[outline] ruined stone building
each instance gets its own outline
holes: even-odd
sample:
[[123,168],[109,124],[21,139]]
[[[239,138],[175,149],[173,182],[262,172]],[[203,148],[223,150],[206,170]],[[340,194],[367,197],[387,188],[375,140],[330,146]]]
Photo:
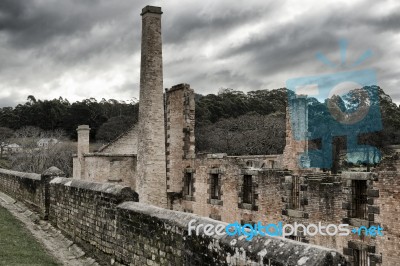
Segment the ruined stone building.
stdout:
[[[164,208],[197,214],[217,220],[228,222],[257,223],[258,221],[276,223],[280,221],[287,223],[301,222],[305,224],[320,222],[325,225],[347,223],[354,227],[378,225],[384,227],[384,237],[378,237],[352,235],[346,236],[310,236],[298,235],[290,237],[295,240],[335,249],[344,254],[353,265],[399,265],[400,255],[400,160],[393,158],[386,158],[374,172],[343,172],[337,175],[319,171],[301,170],[297,161],[298,155],[308,149],[306,142],[298,142],[293,137],[289,120],[290,112],[287,116],[286,145],[284,154],[248,156],[229,156],[225,154],[195,154],[195,113],[194,90],[187,84],[180,84],[164,90],[163,79],[161,24],[162,8],[146,6],[142,13],[142,33],[139,122],[128,131],[96,152],[89,152],[89,125],[78,126],[78,153],[73,159],[73,177],[77,179],[123,184],[132,187],[139,195],[139,201]],[[297,101],[297,111],[304,115],[304,122],[307,116],[306,101],[300,97]]]

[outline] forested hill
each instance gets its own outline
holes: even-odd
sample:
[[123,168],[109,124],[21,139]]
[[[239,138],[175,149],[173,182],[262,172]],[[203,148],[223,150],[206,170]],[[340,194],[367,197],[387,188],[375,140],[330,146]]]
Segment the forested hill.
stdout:
[[[221,90],[217,95],[211,94],[204,96],[196,94],[196,139],[198,152],[227,152],[231,154],[262,154],[281,153],[283,149],[285,140],[285,110],[287,102],[287,90],[282,88],[274,90],[259,90],[246,93],[228,89]],[[132,124],[137,122],[138,116],[138,103],[129,103],[113,100],[104,100],[98,101],[92,98],[71,103],[66,99],[38,100],[33,96],[29,96],[25,104],[20,104],[15,107],[8,107],[0,108],[0,127],[5,127],[14,130],[27,126],[35,126],[47,131],[58,129],[64,130],[69,138],[76,139],[76,127],[81,124],[89,124],[92,129],[91,134],[92,140],[109,141],[128,129]],[[400,144],[400,107],[393,103],[389,96],[380,89],[380,100],[384,129],[380,137],[387,144]]]
[[[83,100],[72,103],[61,97],[57,99],[49,100],[36,100],[34,96],[28,96],[26,103],[17,105],[16,107],[5,107],[0,109],[0,126],[10,128],[14,130],[27,126],[32,126],[40,128],[46,131],[51,131],[57,129],[63,129],[69,138],[76,139],[76,129],[78,125],[87,124],[92,128],[91,133],[91,138],[95,140],[96,134],[101,133],[101,127],[107,123],[111,125],[112,130],[116,135],[125,130],[131,124],[137,121],[138,111],[138,104],[133,102],[129,103],[118,101],[113,99],[107,100],[103,99],[99,102],[93,98]],[[108,135],[112,134],[112,132],[104,132],[104,136],[99,135],[106,140]]]

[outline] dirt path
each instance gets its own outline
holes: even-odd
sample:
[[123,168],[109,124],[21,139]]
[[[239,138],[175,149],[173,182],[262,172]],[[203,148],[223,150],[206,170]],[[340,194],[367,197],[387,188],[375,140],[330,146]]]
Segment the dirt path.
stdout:
[[56,229],[47,222],[39,219],[39,218],[36,214],[32,212],[21,203],[17,201],[5,194],[0,192],[0,205],[7,209],[10,213],[25,225],[25,226],[42,245],[48,252],[51,255],[59,261],[62,265],[71,266],[84,266],[99,265],[95,260],[89,257],[75,244],[62,235],[61,232]]

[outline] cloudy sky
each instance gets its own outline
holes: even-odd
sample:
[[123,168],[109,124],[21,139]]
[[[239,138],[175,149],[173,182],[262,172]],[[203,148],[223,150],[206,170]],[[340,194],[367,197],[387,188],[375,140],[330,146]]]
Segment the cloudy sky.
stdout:
[[[146,5],[157,5],[163,8],[163,18],[164,88],[180,83],[188,83],[200,94],[217,93],[220,88],[229,88],[245,91],[285,87],[286,80],[300,76],[319,75],[370,68],[376,70],[378,83],[396,102],[400,104],[400,0],[373,1],[369,0],[328,0],[278,1],[256,0],[239,1],[227,0],[170,0],[166,1],[112,0],[0,0],[0,107],[13,105],[25,101],[29,94],[41,99],[53,99],[61,96],[71,101],[81,100],[86,98],[128,100],[138,97],[139,80],[141,20],[140,11]],[[348,41],[347,64],[340,64],[341,60],[338,43],[342,38]],[[316,52],[321,52],[334,63],[338,63],[338,67],[332,68],[316,60]],[[374,55],[356,67],[349,66],[369,48]]]

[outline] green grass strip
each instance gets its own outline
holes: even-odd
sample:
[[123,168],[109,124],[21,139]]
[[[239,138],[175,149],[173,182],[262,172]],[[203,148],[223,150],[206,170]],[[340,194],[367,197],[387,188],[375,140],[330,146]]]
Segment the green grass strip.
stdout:
[[45,266],[60,265],[53,257],[51,257],[41,245],[21,222],[15,218],[12,214],[2,207],[0,207],[0,265],[47,265]]

